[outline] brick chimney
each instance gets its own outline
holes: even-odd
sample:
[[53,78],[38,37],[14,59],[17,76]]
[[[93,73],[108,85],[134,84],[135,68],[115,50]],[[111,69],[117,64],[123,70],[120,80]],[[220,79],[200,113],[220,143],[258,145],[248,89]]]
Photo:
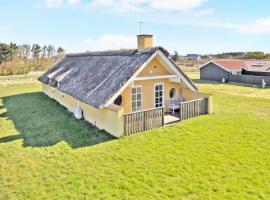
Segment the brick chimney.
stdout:
[[153,46],[153,35],[152,35],[140,34],[142,35],[137,35],[137,48],[140,52],[141,51],[148,48],[152,48]]

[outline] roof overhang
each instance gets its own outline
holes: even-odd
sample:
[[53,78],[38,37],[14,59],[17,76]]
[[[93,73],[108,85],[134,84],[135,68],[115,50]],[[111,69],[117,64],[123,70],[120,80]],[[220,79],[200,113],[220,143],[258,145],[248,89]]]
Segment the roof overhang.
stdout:
[[193,84],[192,86],[191,80],[182,74],[184,72],[182,72],[170,61],[168,57],[166,57],[162,51],[158,50],[137,70],[134,74],[118,91],[102,106],[100,108],[106,107],[110,106],[119,95],[134,81],[135,81],[137,76],[141,73],[156,56],[160,56],[160,57],[173,72],[182,80],[185,85],[193,91],[196,92],[197,90],[197,89]]
[[[210,61],[202,65],[199,69],[201,69],[210,64],[211,63],[216,65],[224,70],[228,72],[230,72],[241,71],[239,70],[229,70],[223,66],[219,64],[214,61]],[[245,68],[240,69],[242,70],[243,69]]]

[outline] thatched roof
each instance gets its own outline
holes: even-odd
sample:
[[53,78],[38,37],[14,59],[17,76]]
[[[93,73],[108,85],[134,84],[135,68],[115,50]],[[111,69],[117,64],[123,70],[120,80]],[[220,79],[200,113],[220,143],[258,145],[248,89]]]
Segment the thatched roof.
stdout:
[[160,50],[168,57],[169,55],[167,51],[160,47],[156,47],[142,51],[132,50],[109,51],[101,52],[94,52],[75,54],[69,54],[47,72],[37,79],[43,83],[48,84],[54,87],[58,87],[58,90],[71,96],[85,103],[100,109],[134,74],[156,51]]

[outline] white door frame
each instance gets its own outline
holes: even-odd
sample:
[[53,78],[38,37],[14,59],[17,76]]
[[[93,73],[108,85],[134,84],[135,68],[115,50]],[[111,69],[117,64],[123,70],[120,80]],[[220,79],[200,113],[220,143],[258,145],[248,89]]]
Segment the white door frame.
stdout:
[[164,90],[165,92],[164,83],[157,83],[155,84],[154,85],[154,108],[158,108],[156,106],[156,100],[155,102],[156,98],[156,86],[158,85],[162,85],[162,106],[160,107],[164,107],[164,94],[165,94]]

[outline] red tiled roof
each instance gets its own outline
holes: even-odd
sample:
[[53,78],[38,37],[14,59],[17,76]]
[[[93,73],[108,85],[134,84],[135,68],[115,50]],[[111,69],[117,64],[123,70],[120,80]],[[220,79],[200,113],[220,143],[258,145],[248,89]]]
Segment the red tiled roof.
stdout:
[[230,71],[241,71],[244,67],[245,69],[245,65],[243,61],[239,60],[217,60],[213,62],[215,63]]
[[251,61],[245,61],[246,69],[249,71],[264,72],[270,72],[270,61],[266,61],[262,60],[263,61],[255,60],[257,61],[253,60]]
[[240,71],[243,69],[244,69],[248,71],[266,72],[270,72],[270,61],[260,60],[216,60],[213,62],[221,66],[227,70],[230,71]]

